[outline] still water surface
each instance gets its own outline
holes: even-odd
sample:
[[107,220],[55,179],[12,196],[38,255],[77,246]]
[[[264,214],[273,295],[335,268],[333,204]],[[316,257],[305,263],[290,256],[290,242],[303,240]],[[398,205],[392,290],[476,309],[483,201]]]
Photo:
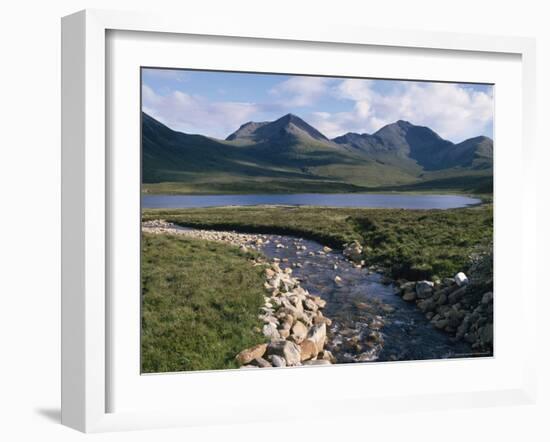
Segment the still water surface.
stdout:
[[357,208],[391,208],[414,209],[446,209],[463,207],[479,203],[480,199],[457,195],[421,195],[399,194],[375,194],[353,193],[351,194],[249,194],[227,195],[146,195],[142,196],[142,208],[194,208],[228,206],[281,205],[302,205]]

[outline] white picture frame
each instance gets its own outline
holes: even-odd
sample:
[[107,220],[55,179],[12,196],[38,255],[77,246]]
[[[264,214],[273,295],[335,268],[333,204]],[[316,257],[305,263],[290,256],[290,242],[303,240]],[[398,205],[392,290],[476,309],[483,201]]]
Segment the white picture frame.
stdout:
[[[358,46],[375,46],[380,48],[425,49],[441,51],[466,51],[480,55],[484,53],[509,54],[521,57],[521,152],[523,175],[520,193],[522,210],[517,216],[521,223],[520,242],[522,273],[526,272],[529,256],[535,256],[534,220],[535,194],[534,175],[528,172],[534,167],[535,44],[533,39],[409,31],[399,31],[312,25],[296,27],[279,23],[269,27],[246,23],[213,23],[197,17],[185,22],[176,17],[94,10],[87,10],[62,18],[62,355],[62,423],[80,431],[89,432],[279,419],[295,417],[291,410],[281,410],[279,414],[255,405],[246,407],[245,398],[235,398],[235,407],[229,410],[223,401],[212,403],[208,411],[199,407],[193,412],[188,408],[165,410],[109,411],[108,397],[111,386],[108,374],[111,357],[107,329],[112,318],[107,297],[110,231],[108,227],[110,208],[106,122],[109,116],[106,73],[108,51],[106,41],[107,33],[112,31],[160,33],[164,35],[210,36],[296,42]],[[529,321],[522,330],[526,337],[520,372],[506,384],[496,388],[409,395],[392,392],[376,397],[376,402],[365,396],[327,398],[338,401],[338,414],[363,414],[375,410],[428,409],[495,405],[510,403],[530,403],[534,400],[535,382],[533,359],[527,356],[534,352],[535,321]],[[535,305],[536,288],[531,278],[521,278],[520,307]],[[319,416],[332,414],[324,410],[325,403],[317,400],[309,410],[301,413]],[[298,371],[284,370],[286,379],[299,376]],[[226,374],[216,374],[216,382],[223,382]],[[245,373],[251,378],[259,374]]]

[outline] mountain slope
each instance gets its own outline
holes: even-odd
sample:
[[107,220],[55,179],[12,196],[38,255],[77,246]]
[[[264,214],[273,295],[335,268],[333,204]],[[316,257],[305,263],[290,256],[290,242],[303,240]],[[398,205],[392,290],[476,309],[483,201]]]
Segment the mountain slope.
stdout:
[[188,181],[196,175],[203,176],[226,174],[241,176],[265,176],[277,178],[295,178],[298,174],[289,171],[272,169],[270,165],[256,156],[248,154],[246,150],[234,147],[221,141],[199,135],[190,135],[174,131],[143,112],[142,117],[142,180],[146,183],[173,181]]
[[385,126],[373,134],[364,134],[348,133],[332,140],[338,144],[345,145],[360,151],[371,157],[383,158],[391,162],[392,159],[403,159],[412,161],[426,171],[442,170],[457,167],[481,169],[492,167],[493,142],[490,138],[481,136],[466,140],[456,145],[449,141],[442,138],[428,127],[418,126],[402,120],[393,123]]
[[490,138],[483,136],[479,136],[464,141],[454,146],[452,150],[447,155],[445,159],[450,167],[470,167],[474,169],[488,169],[492,168],[493,162],[493,142]]
[[485,137],[472,138],[456,145],[442,138],[431,129],[402,121],[387,125],[372,135],[349,133],[331,140],[299,117],[288,114],[272,122],[247,122],[223,141],[200,135],[191,135],[174,131],[143,112],[142,117],[142,174],[144,183],[171,183],[170,188],[195,192],[199,185],[214,189],[219,192],[248,191],[261,189],[265,192],[326,191],[355,191],[380,186],[416,185],[420,183],[429,188],[429,181],[456,183],[479,181],[492,174],[492,140]]

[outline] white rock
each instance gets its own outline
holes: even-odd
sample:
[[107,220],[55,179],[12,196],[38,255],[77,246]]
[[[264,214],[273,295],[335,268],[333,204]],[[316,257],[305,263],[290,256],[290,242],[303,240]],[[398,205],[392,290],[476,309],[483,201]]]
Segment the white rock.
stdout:
[[264,325],[262,331],[263,335],[273,341],[274,340],[280,339],[280,335],[277,329],[276,325],[270,322]]
[[459,272],[454,276],[454,280],[456,284],[460,287],[461,287],[468,284],[469,282],[468,278],[463,272]]
[[292,335],[294,339],[295,342],[299,344],[300,343],[304,340],[307,335],[308,331],[307,327],[301,322],[297,321],[292,328]]

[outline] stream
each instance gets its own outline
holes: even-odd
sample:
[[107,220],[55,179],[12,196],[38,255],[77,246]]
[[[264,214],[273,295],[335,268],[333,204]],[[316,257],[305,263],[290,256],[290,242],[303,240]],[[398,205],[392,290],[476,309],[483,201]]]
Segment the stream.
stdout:
[[[281,269],[292,268],[292,275],[300,281],[301,287],[327,301],[322,313],[332,321],[327,331],[328,339],[326,347],[333,355],[338,363],[440,359],[472,356],[472,349],[466,342],[453,340],[451,336],[433,326],[415,304],[404,301],[397,293],[397,288],[380,273],[357,265],[345,259],[341,251],[329,249],[314,241],[290,236],[268,234],[250,235],[251,247],[261,252],[271,261],[278,262]],[[171,229],[190,232],[208,232],[180,226],[171,225]]]
[[[313,241],[288,236],[272,235],[261,235],[268,240],[259,248],[268,258],[281,260],[280,264],[281,268],[292,267],[294,276],[300,280],[303,288],[328,301],[323,313],[333,321],[329,329],[329,340],[327,347],[334,355],[339,363],[373,361],[437,359],[469,356],[472,352],[470,346],[464,342],[453,342],[450,336],[434,328],[413,303],[408,303],[396,295],[397,289],[392,283],[384,283],[384,277],[379,273],[358,267],[345,259],[340,251],[324,251],[322,245]],[[341,280],[335,282],[337,275]]]

